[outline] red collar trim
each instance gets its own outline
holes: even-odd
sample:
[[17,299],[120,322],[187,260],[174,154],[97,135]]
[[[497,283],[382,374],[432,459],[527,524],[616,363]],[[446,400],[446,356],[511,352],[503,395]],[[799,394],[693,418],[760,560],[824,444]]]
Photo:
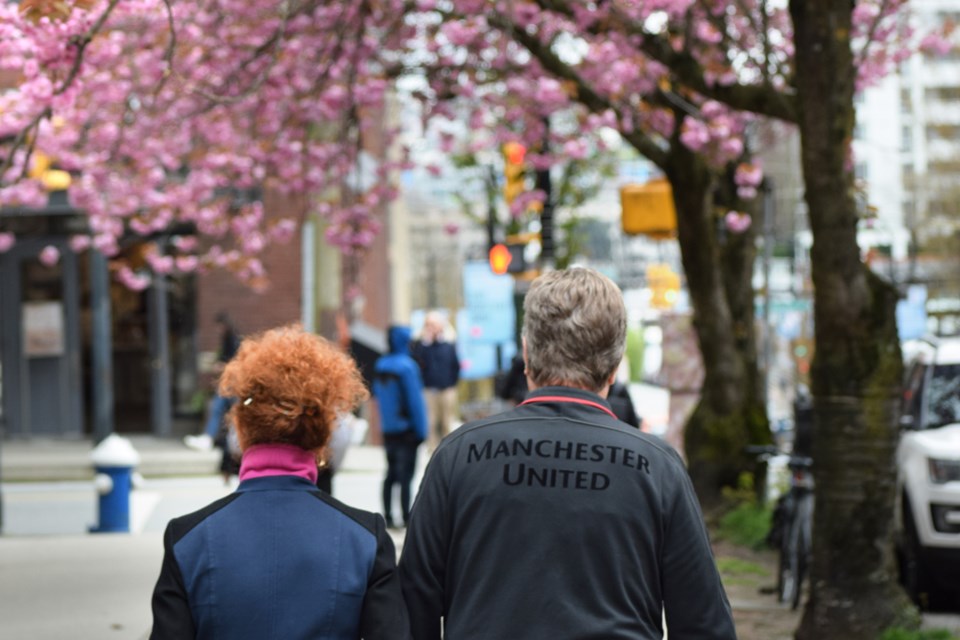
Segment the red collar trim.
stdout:
[[528,398],[519,405],[524,405],[536,402],[550,402],[573,403],[591,406],[601,410],[611,416],[612,418],[617,419],[616,415],[608,408],[599,403],[584,399],[561,396],[536,396],[538,397]]

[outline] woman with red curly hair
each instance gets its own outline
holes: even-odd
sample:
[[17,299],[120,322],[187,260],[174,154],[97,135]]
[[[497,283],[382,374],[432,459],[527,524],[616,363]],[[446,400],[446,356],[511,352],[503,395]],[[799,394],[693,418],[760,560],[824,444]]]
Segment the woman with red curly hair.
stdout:
[[369,396],[353,360],[328,341],[292,326],[275,329],[244,340],[235,358],[227,366],[219,382],[220,394],[239,398],[230,413],[243,454],[237,491],[197,512],[171,520],[164,535],[165,556],[153,597],[153,639],[182,638],[280,639],[303,638],[390,640],[409,638],[409,624],[396,573],[395,550],[382,516],[346,506],[316,488],[317,462],[340,413],[348,412]]

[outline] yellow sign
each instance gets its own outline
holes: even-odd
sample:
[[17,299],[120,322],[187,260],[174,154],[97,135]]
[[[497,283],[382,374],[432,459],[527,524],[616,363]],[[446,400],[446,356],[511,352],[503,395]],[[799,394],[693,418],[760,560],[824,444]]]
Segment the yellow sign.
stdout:
[[670,183],[664,177],[641,184],[630,184],[622,186],[620,190],[622,213],[622,227],[625,234],[632,235],[642,234],[659,239],[674,237],[677,228],[676,215]]

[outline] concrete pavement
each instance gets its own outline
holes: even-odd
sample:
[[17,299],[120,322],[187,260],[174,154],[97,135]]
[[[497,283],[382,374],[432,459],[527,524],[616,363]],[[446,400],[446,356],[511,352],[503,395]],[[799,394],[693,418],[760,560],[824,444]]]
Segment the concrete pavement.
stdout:
[[[90,458],[93,443],[88,439],[71,440],[35,438],[28,440],[11,440],[0,443],[0,481],[4,482],[89,480],[93,478],[94,473]],[[202,452],[189,449],[178,439],[168,439],[142,435],[126,435],[141,456],[140,472],[146,477],[208,475],[216,472],[219,468],[220,450]]]
[[[142,486],[131,493],[131,534],[87,534],[88,527],[97,520],[97,496],[91,479],[75,480],[61,479],[81,473],[89,443],[69,443],[48,459],[51,474],[62,477],[42,482],[5,482],[2,486],[4,505],[4,534],[0,539],[0,637],[13,639],[54,640],[69,638],[76,640],[139,640],[147,637],[151,623],[150,598],[162,558],[162,532],[170,518],[196,510],[235,489],[236,478],[226,485],[218,473],[219,455],[198,455],[177,442],[137,446],[148,468],[177,455],[193,461],[208,459],[205,475],[189,477],[146,476]],[[334,478],[334,496],[350,505],[372,511],[380,511],[380,487],[384,470],[383,450],[379,447],[354,446],[349,449],[342,471]],[[402,544],[402,532],[393,532],[398,549]],[[44,465],[38,452],[26,458]],[[11,448],[14,455],[28,447],[23,444]],[[59,449],[46,444],[39,448]]]
[[0,636],[12,639],[51,640],[66,638],[82,640],[137,640],[147,637],[151,620],[150,597],[162,558],[162,533],[136,535],[112,534],[40,538],[28,537],[0,537]]
[[[150,598],[162,557],[162,532],[170,518],[196,510],[233,490],[236,480],[226,486],[219,474],[219,453],[190,451],[178,441],[135,436],[134,445],[142,455],[143,485],[131,493],[131,534],[88,534],[87,529],[97,521],[97,500],[89,458],[90,442],[3,443],[3,475],[4,535],[0,537],[0,638],[54,640],[68,637],[77,640],[146,639],[151,622]],[[380,511],[380,489],[385,463],[381,447],[355,445],[348,450],[343,469],[334,479],[334,496],[348,504],[371,511]],[[779,608],[771,596],[758,595],[754,598],[731,601],[734,610],[753,611]],[[925,617],[926,628],[950,628],[960,636],[960,615],[938,614]],[[398,551],[402,546],[403,532],[393,532]]]

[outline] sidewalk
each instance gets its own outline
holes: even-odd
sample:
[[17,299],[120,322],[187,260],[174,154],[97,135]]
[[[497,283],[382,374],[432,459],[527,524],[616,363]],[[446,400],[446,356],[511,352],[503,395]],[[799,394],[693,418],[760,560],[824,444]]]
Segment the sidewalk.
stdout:
[[[89,480],[93,478],[94,472],[90,457],[93,445],[90,439],[75,440],[35,439],[4,441],[0,447],[0,480],[7,482],[62,481]],[[208,475],[218,473],[221,456],[219,450],[203,452],[190,449],[179,439],[166,439],[143,435],[126,436],[141,456],[141,463],[138,470],[145,477]]]
[[[97,497],[92,483],[93,471],[89,461],[90,441],[60,442],[35,441],[3,444],[2,491],[4,511],[4,535],[0,537],[0,618],[1,637],[55,640],[68,637],[78,640],[140,640],[147,637],[150,621],[150,598],[162,557],[162,532],[169,519],[195,510],[232,491],[236,484],[225,485],[219,475],[219,452],[191,451],[179,441],[136,436],[130,439],[142,456],[143,486],[131,494],[131,534],[88,534],[87,529],[97,518]],[[738,584],[736,575],[726,587],[744,640],[789,640],[797,616],[747,584]],[[343,468],[334,479],[334,496],[349,505],[372,511],[380,512],[380,490],[385,464],[382,447],[353,445],[348,451]],[[960,617],[947,615],[925,616],[925,626],[960,629]],[[398,551],[402,551],[403,531],[392,532]],[[760,580],[770,582],[769,573]]]
[[[86,531],[97,519],[97,495],[93,485],[88,442],[37,442],[3,443],[3,490],[4,532],[0,541],[0,637],[36,640],[142,640],[148,637],[151,622],[150,599],[163,557],[162,533],[169,519],[195,510],[235,490],[236,479],[226,486],[219,474],[219,452],[195,452],[178,441],[136,437],[131,439],[142,457],[143,485],[131,493],[130,534],[90,534]],[[342,471],[334,478],[334,496],[351,505],[371,511],[380,511],[380,490],[385,464],[381,447],[353,445],[348,451]],[[402,543],[402,532],[394,532],[398,549]],[[169,475],[191,473],[187,478]]]

